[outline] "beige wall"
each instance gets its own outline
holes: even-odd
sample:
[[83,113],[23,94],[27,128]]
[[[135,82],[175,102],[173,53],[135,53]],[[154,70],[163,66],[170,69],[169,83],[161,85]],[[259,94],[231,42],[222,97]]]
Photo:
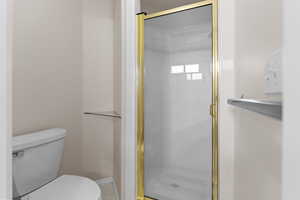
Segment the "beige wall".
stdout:
[[236,96],[235,85],[236,87],[235,76],[235,70],[237,66],[235,64],[235,35],[234,33],[235,25],[234,21],[235,17],[235,5],[234,7],[235,0],[219,1],[219,30],[218,28],[219,36],[219,52],[220,66],[219,89],[220,100],[219,105],[219,150],[220,194],[220,200],[234,200],[234,135],[235,127],[234,114],[234,109],[227,104],[227,99]]
[[13,131],[14,135],[18,135],[42,129],[55,127],[59,127],[67,129],[67,133],[63,163],[63,172],[80,174],[81,162],[81,95],[82,80],[81,49],[81,0],[28,0],[28,1],[15,1],[13,58]]
[[[101,111],[114,111],[114,16],[114,1],[108,0],[83,0],[83,107],[84,111],[94,112]],[[96,179],[113,176],[114,168],[113,169],[114,157],[114,121],[112,118],[102,117],[86,116],[82,119],[84,124],[82,137],[83,167],[82,169],[85,175],[91,178]]]
[[[121,100],[122,102],[121,95],[121,83],[122,79],[121,62],[121,0],[115,0],[115,7],[114,14],[115,12],[114,25],[114,108],[115,112],[121,114]],[[114,121],[114,176],[118,189],[119,193],[121,193],[121,138],[121,121],[122,120],[118,119]]]
[[299,76],[300,72],[300,68],[298,67],[299,59],[299,49],[300,21],[294,20],[295,16],[299,16],[300,1],[287,0],[289,1],[283,1],[283,39],[284,43],[283,54],[283,76],[284,104],[283,108],[284,110],[283,130],[282,149],[282,200],[300,199],[300,192],[298,184],[300,177],[299,169],[300,167],[300,161],[298,158],[300,154],[300,147],[299,143],[300,139],[299,131],[299,110],[300,94],[298,89],[300,82]]
[[[281,122],[277,120],[244,110],[236,109],[235,151],[235,199],[252,200],[280,200],[281,190]],[[235,40],[236,54],[236,86],[237,98],[243,94],[248,98],[255,98],[260,99],[269,98],[264,95],[264,67],[268,59],[273,51],[281,47],[281,0],[267,0],[263,1],[257,0],[235,0],[236,12],[235,20],[236,36]]]
[[[13,106],[13,120],[14,134],[18,135],[38,130],[56,127],[67,128],[67,133],[63,165],[63,173],[69,173],[87,176],[94,179],[113,176],[115,172],[119,184],[120,182],[120,134],[120,120],[114,120],[110,118],[102,117],[82,116],[83,111],[95,112],[100,111],[120,111],[121,98],[120,83],[121,74],[120,69],[120,14],[114,12],[120,12],[120,1],[115,8],[115,2],[110,0],[30,0],[28,1],[17,1],[15,6],[14,39],[14,52],[13,93],[14,97]],[[116,150],[114,155],[114,145],[116,145]],[[119,166],[114,167],[114,161]],[[114,32],[115,28],[118,35]]]
[[11,52],[12,42],[11,38],[12,34],[12,2],[8,0],[0,1],[0,60],[0,111],[1,109],[0,116],[0,164],[0,199],[12,199],[12,190],[11,185],[12,180],[11,173],[12,173],[11,162],[12,157],[11,152],[11,104],[12,106],[11,97],[11,58],[12,50]]

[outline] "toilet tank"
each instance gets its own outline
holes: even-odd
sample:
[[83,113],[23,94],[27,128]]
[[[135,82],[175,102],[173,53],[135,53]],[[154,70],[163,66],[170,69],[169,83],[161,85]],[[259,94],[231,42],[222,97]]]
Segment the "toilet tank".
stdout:
[[50,129],[19,136],[13,137],[13,196],[16,197],[22,196],[33,191],[57,178],[64,146],[64,138],[67,131],[63,129],[55,128],[54,129]]

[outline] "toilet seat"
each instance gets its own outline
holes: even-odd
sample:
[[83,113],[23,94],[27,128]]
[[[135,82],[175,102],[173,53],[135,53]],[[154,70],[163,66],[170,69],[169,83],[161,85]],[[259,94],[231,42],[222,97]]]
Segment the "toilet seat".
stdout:
[[48,184],[33,192],[20,199],[23,200],[84,200],[101,200],[101,191],[98,185],[93,181],[87,178],[83,177],[67,175],[63,175]]

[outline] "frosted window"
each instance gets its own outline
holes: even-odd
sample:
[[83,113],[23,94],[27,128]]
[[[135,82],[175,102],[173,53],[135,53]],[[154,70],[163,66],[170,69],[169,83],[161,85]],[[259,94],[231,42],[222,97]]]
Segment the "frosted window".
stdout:
[[184,73],[184,65],[179,65],[177,66],[171,66],[171,73],[173,74],[177,74]]
[[188,73],[199,72],[199,64],[195,64],[191,65],[185,65],[185,72]]

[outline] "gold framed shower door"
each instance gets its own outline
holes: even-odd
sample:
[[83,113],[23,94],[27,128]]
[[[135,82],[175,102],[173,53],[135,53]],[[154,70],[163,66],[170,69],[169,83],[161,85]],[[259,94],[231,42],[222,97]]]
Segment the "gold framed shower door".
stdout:
[[137,145],[136,180],[137,200],[153,200],[144,196],[144,26],[145,20],[175,13],[195,8],[211,5],[212,7],[212,58],[213,62],[212,83],[212,103],[210,107],[210,114],[212,118],[212,195],[211,200],[219,200],[219,157],[218,116],[219,94],[219,69],[218,46],[218,0],[205,0],[199,2],[163,11],[147,15],[144,13],[137,14],[137,75],[137,131],[136,135],[137,141]]

